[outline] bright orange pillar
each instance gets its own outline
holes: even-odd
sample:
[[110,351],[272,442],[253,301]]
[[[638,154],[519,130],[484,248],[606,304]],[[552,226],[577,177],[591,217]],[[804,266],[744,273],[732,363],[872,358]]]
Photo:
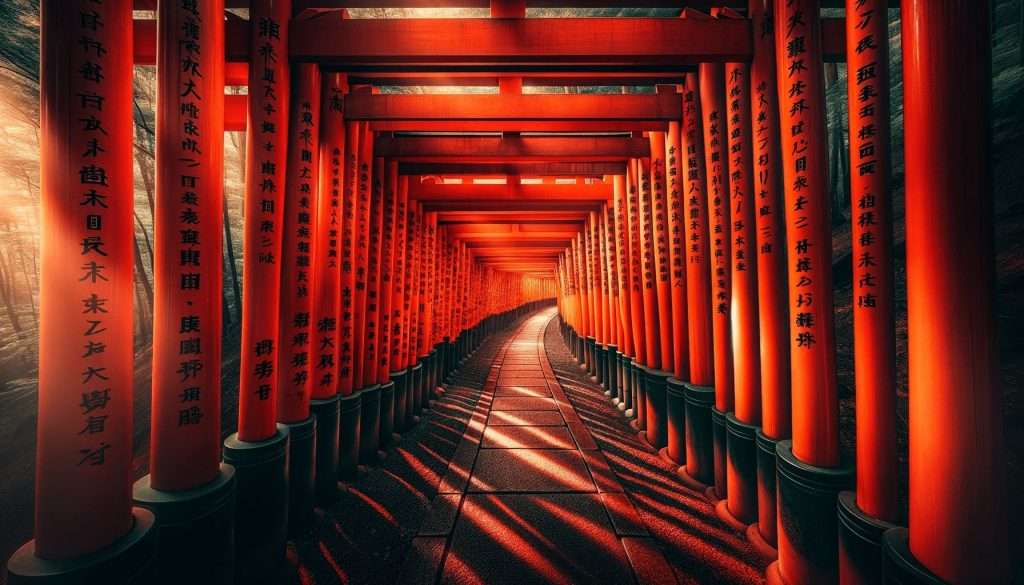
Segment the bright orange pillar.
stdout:
[[732,296],[730,304],[731,337],[733,349],[735,413],[727,418],[728,474],[728,512],[746,525],[757,521],[757,457],[756,432],[761,420],[760,354],[758,324],[758,303],[755,216],[751,152],[749,65],[742,63],[728,63],[725,67],[727,97],[728,167],[730,176],[729,209],[731,224],[731,272]]
[[380,383],[378,357],[381,342],[378,334],[380,307],[381,249],[384,224],[383,206],[384,198],[385,162],[383,158],[378,157],[373,159],[373,169],[371,177],[372,196],[369,205],[367,268],[366,285],[364,365],[362,378],[364,387]]
[[425,212],[423,222],[423,230],[424,238],[421,265],[420,305],[423,318],[422,325],[418,334],[418,357],[426,358],[430,352],[433,345],[434,311],[435,307],[434,298],[435,260],[437,221],[437,212]]
[[700,386],[712,386],[714,382],[714,366],[711,291],[709,275],[711,271],[710,264],[711,242],[709,235],[709,211],[707,206],[702,114],[697,74],[687,74],[683,94],[683,115],[682,142],[684,150],[685,194],[686,281],[690,356],[689,361],[690,383]]
[[396,229],[396,215],[398,183],[398,161],[385,161],[384,172],[381,176],[383,181],[383,200],[382,239],[380,257],[380,285],[379,294],[380,302],[377,333],[379,347],[378,352],[378,379],[387,382],[391,369],[391,348],[393,341],[391,333],[394,313],[395,269],[398,261],[396,243],[398,236]]
[[338,393],[344,396],[349,396],[359,387],[354,378],[355,315],[356,309],[355,299],[356,275],[355,248],[357,235],[356,228],[358,187],[360,128],[357,122],[345,121],[344,140],[344,165],[342,181],[342,199],[340,211],[341,231],[341,251],[340,297],[339,316],[340,340],[338,358]]
[[340,411],[339,386],[342,345],[345,341],[340,323],[343,225],[342,220],[346,134],[343,112],[343,97],[346,90],[347,80],[343,73],[328,73],[322,79],[318,153],[312,154],[317,174],[316,204],[312,267],[312,308],[309,320],[309,375],[312,398],[310,408],[317,420],[315,466],[315,487],[318,500],[322,503],[332,503],[337,497],[340,430]]
[[954,584],[1010,582],[1011,574],[1008,542],[1003,421],[992,298],[995,290],[990,132],[990,7],[985,2],[904,0],[901,4],[905,100],[906,232],[909,357],[909,550],[918,562],[939,578]]
[[664,132],[651,132],[648,137],[651,149],[650,171],[655,281],[655,288],[658,310],[658,322],[660,357],[660,369],[671,372],[674,368],[673,318],[671,292],[671,262],[669,236],[668,182],[666,156],[666,136]]
[[704,147],[707,189],[707,206],[709,218],[710,272],[713,293],[714,384],[716,391],[716,408],[723,413],[733,410],[733,376],[730,315],[731,287],[731,228],[729,219],[729,181],[727,165],[727,146],[724,93],[724,64],[700,64],[700,88],[701,110],[703,115]]
[[670,298],[672,319],[671,326],[671,337],[673,341],[672,366],[673,377],[681,381],[688,381],[690,377],[690,347],[688,333],[689,326],[687,298],[687,280],[685,187],[684,156],[680,122],[670,121],[668,131],[665,135],[668,216],[668,235],[670,266]]
[[317,349],[312,339],[317,331],[311,319],[313,304],[312,288],[314,231],[318,199],[319,125],[321,88],[319,68],[313,64],[300,64],[293,74],[292,112],[285,200],[281,282],[283,286],[279,327],[282,341],[279,345],[278,402],[277,420],[284,423],[296,423],[309,418],[312,352]]
[[[392,372],[400,372],[406,368],[405,357],[402,351],[405,328],[405,315],[408,310],[406,299],[406,286],[407,254],[406,250],[407,230],[407,187],[403,189],[403,184],[407,185],[408,177],[399,176],[395,185],[396,192],[394,194],[395,204],[394,215],[395,229],[394,246],[394,269],[392,291],[392,309],[390,350],[391,354],[390,367]],[[396,428],[398,424],[399,411],[398,395],[396,395]],[[396,392],[401,390],[397,387]]]
[[826,120],[819,2],[815,0],[795,0],[775,3],[777,70],[780,118],[787,236],[793,422],[793,440],[777,443],[779,562],[774,567],[788,583],[832,582],[838,579],[836,501],[837,493],[848,486],[852,471],[840,465],[838,406],[833,318],[832,240],[827,177]]
[[287,150],[284,141],[287,137],[289,105],[289,63],[286,57],[288,20],[291,16],[290,1],[262,3],[254,13],[253,19],[262,23],[251,35],[250,52],[255,61],[249,72],[249,104],[247,122],[243,283],[243,317],[241,339],[238,439],[249,442],[263,441],[275,435],[277,348],[279,340],[278,322],[275,315],[279,315],[283,201]]
[[850,152],[851,184],[853,282],[855,290],[853,303],[857,425],[857,447],[856,451],[857,505],[868,515],[891,522],[898,520],[896,420],[895,325],[893,302],[892,216],[889,189],[889,66],[887,6],[876,0],[847,3],[850,16],[847,20],[848,96],[850,116]]
[[368,341],[366,336],[368,319],[367,308],[367,292],[369,276],[370,238],[370,222],[373,156],[373,135],[367,122],[356,122],[359,134],[356,188],[353,224],[354,235],[353,254],[354,287],[353,294],[353,348],[352,361],[354,389],[358,390],[365,387],[364,373]]
[[651,159],[644,158],[639,160],[640,180],[639,231],[641,243],[641,265],[643,292],[642,297],[644,320],[643,322],[646,352],[646,359],[644,363],[649,368],[660,369],[662,356],[661,349],[660,316],[657,295],[657,266],[655,258],[654,209],[654,196],[651,176],[652,172]]
[[613,210],[615,229],[615,270],[618,280],[619,316],[622,332],[620,339],[620,350],[625,356],[634,357],[635,353],[631,324],[630,299],[630,283],[631,277],[628,256],[630,243],[627,222],[627,187],[625,175],[614,175],[613,180]]
[[157,135],[155,166],[153,360],[150,462],[150,484],[155,489],[169,491],[194,488],[212,481],[220,472],[221,451],[220,418],[220,377],[223,198],[223,62],[217,49],[224,44],[224,28],[214,25],[223,15],[223,3],[213,2],[197,15],[172,3],[161,4],[158,21],[158,50],[156,131]]
[[[83,0],[41,1],[40,129],[41,133],[41,279],[34,555],[43,559],[70,559],[103,549],[129,532],[133,524],[132,507],[133,284],[132,61],[132,10],[128,0],[110,0],[100,5]],[[89,505],[82,505],[81,494],[89,494]]]
[[[607,274],[607,282],[609,334],[609,343],[614,347],[614,351],[621,351],[623,322],[620,314],[619,277],[616,266],[617,254],[617,235],[615,229],[615,214],[613,205],[605,204],[602,211],[604,224],[605,244],[604,252],[602,256]],[[608,355],[609,365],[609,375],[614,377],[616,369],[616,357],[613,353]]]
[[751,0],[748,12],[755,30],[755,53],[750,69],[751,105],[750,117],[753,123],[752,148],[755,176],[753,183],[756,209],[756,249],[758,280],[758,305],[761,377],[761,433],[758,437],[758,535],[772,547],[777,543],[776,463],[775,448],[772,443],[790,436],[791,405],[790,400],[790,358],[784,213],[780,167],[778,101],[774,37],[769,0]]
[[332,73],[323,78],[320,124],[319,154],[313,154],[314,160],[319,159],[315,237],[313,261],[313,307],[311,320],[309,359],[312,365],[310,370],[312,397],[316,400],[330,400],[338,393],[340,356],[343,337],[339,323],[342,266],[344,262],[342,244],[343,240],[342,211],[346,138],[346,126],[343,119],[343,98],[346,80],[342,74]]
[[627,223],[629,236],[630,294],[630,300],[631,324],[634,342],[635,359],[637,364],[646,363],[647,359],[645,330],[644,326],[643,279],[641,263],[642,249],[640,226],[641,217],[640,212],[640,187],[638,174],[639,170],[638,161],[633,158],[627,165]]

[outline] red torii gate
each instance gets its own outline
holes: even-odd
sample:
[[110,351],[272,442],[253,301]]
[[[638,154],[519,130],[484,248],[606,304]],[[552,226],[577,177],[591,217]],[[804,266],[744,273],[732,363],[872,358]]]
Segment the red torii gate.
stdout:
[[[10,560],[12,583],[40,577],[139,582],[152,564],[167,582],[215,572],[218,583],[259,577],[281,560],[288,531],[304,531],[314,498],[329,502],[337,484],[414,422],[441,379],[498,324],[556,296],[567,340],[652,447],[662,447],[687,481],[724,500],[718,510],[777,560],[768,579],[789,583],[998,581],[1008,576],[998,396],[992,355],[990,179],[986,165],[988,6],[903,0],[902,6],[907,148],[907,256],[911,379],[911,412],[911,489],[909,530],[895,527],[891,247],[887,207],[887,110],[885,1],[847,2],[848,19],[820,19],[816,0],[714,2],[748,9],[747,19],[727,10],[668,19],[523,19],[528,3],[495,3],[495,19],[347,20],[331,9],[364,4],[345,0],[251,0],[249,22],[223,14],[240,2],[160,3],[156,21],[131,22],[131,9],[156,7],[140,0],[45,0],[42,7],[43,246],[36,538]],[[838,493],[853,487],[854,467],[839,456],[821,63],[844,58],[864,74],[850,88],[851,128],[867,128],[851,146],[857,258],[855,312],[858,416],[855,496]],[[151,473],[131,491],[131,67],[133,59],[158,65],[156,286]],[[219,446],[220,216],[223,129],[248,131],[243,321],[238,433]],[[514,90],[486,96],[380,96],[364,87],[375,80],[481,79]],[[649,95],[519,95],[523,82],[571,84],[593,79],[655,80],[679,87]],[[505,187],[433,184],[423,175],[510,175]],[[602,182],[530,186],[511,178],[524,175],[606,177]],[[503,138],[394,137],[390,132],[502,131]],[[530,131],[630,132],[633,138],[515,137]],[[563,231],[464,229],[475,224],[538,226],[571,224]],[[224,95],[224,84],[249,85],[248,97]],[[81,493],[95,498],[87,509],[73,505]],[[971,435],[971,451],[947,430]],[[544,71],[553,65],[580,69],[578,74]],[[459,6],[490,6],[484,0],[460,0]]]

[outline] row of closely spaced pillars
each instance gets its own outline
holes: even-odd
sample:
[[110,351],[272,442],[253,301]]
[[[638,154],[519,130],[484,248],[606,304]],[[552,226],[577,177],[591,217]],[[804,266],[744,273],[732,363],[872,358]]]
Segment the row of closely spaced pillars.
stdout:
[[[991,177],[988,167],[989,9],[987,2],[903,0],[901,7],[906,153],[906,227],[910,392],[910,497],[905,529],[897,495],[891,201],[889,190],[888,2],[847,0],[849,90],[857,436],[855,460],[845,461],[840,446],[820,14],[817,0],[751,0],[747,10],[754,48],[751,62],[701,63],[679,87],[659,87],[678,96],[681,118],[646,133],[650,155],[632,159],[612,178],[613,199],[592,210],[550,276],[524,276],[483,265],[469,246],[414,197],[397,161],[373,156],[380,134],[368,121],[344,119],[346,96],[374,91],[339,73],[290,59],[288,33],[293,6],[289,0],[252,0],[250,7],[242,329],[237,432],[221,442],[221,338],[225,1],[170,0],[158,2],[154,334],[149,475],[132,484],[132,2],[128,0],[45,0],[41,6],[42,276],[35,538],[10,560],[11,583],[36,582],[40,575],[94,582],[179,582],[190,579],[249,582],[269,575],[284,556],[286,539],[308,529],[314,501],[326,503],[418,419],[440,381],[494,328],[555,296],[571,347],[643,438],[679,467],[679,478],[714,501],[720,517],[773,559],[768,580],[789,583],[1000,583],[1009,580],[1002,427],[994,348]],[[681,17],[699,22],[742,17],[723,7],[707,15],[685,9]],[[523,18],[526,2],[496,2],[494,16]],[[521,91],[522,78],[502,78],[501,93]]]
[[[625,176],[614,179],[614,196],[564,252],[558,265],[559,305],[563,331],[574,352],[648,444],[677,465],[683,482],[706,493],[724,522],[745,533],[756,548],[775,560],[766,575],[773,583],[1001,583],[1009,579],[1001,421],[993,355],[991,185],[987,169],[988,7],[957,2],[902,2],[907,172],[907,268],[910,351],[910,531],[901,527],[897,469],[892,219],[889,174],[889,64],[887,2],[847,1],[853,276],[856,397],[856,458],[846,461],[840,445],[833,297],[831,221],[828,196],[825,109],[819,5],[812,0],[751,1],[747,13],[755,30],[752,63],[704,63],[677,89],[684,116],[665,133],[650,132],[651,157],[630,160]],[[684,9],[683,18],[741,18],[726,8],[707,16]]]
[[158,4],[154,346],[149,474],[133,484],[132,428],[134,351],[132,341],[132,0],[42,2],[43,265],[35,538],[9,560],[11,584],[56,578],[64,582],[251,582],[272,576],[284,557],[286,539],[310,529],[314,502],[330,503],[338,496],[338,481],[355,480],[358,464],[373,464],[399,433],[411,429],[443,380],[485,335],[555,295],[553,276],[504,272],[480,263],[468,246],[408,195],[409,177],[399,175],[397,162],[374,156],[375,131],[366,122],[343,119],[345,94],[370,88],[349,87],[344,73],[322,73],[317,64],[289,64],[287,35],[292,3],[278,0],[252,1],[245,190],[244,253],[238,432],[221,441],[221,395],[224,78],[224,1],[163,1]]

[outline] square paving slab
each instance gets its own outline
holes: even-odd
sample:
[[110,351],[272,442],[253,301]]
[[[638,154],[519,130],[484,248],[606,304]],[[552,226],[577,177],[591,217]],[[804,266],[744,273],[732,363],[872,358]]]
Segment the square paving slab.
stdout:
[[517,411],[558,410],[557,405],[552,398],[538,397],[495,397],[491,407],[493,411]]
[[546,386],[530,386],[508,385],[498,386],[495,390],[495,397],[534,397],[549,398],[553,396],[551,392]]
[[550,449],[574,449],[576,446],[567,428],[563,426],[490,426],[485,430],[482,443],[482,448],[527,448]]
[[471,583],[485,583],[489,585],[576,584],[592,583],[629,584],[635,582],[624,549],[614,534],[600,500],[594,495],[541,494],[537,495],[467,495],[442,572],[441,583],[452,585]]
[[492,411],[489,415],[487,421],[487,425],[500,426],[563,426],[565,423],[561,414],[557,411]]
[[482,449],[478,454],[468,488],[470,492],[595,492],[596,488],[580,452],[575,450],[523,449]]

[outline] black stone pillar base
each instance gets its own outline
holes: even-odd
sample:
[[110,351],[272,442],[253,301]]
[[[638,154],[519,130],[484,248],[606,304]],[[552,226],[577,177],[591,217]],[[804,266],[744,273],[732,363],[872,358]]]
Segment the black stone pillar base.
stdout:
[[595,351],[596,340],[592,337],[586,337],[584,341],[584,366],[585,370],[589,376],[593,376],[596,368],[595,365]]
[[312,416],[298,423],[287,423],[290,437],[289,458],[289,517],[288,533],[291,538],[297,538],[308,534],[313,528],[315,495],[316,436],[317,432],[316,419]]
[[381,416],[380,393],[381,387],[378,383],[361,389],[361,409],[359,441],[359,462],[363,464],[374,464],[379,462],[378,452],[381,426],[380,421]]
[[358,463],[360,451],[361,429],[361,406],[362,398],[360,392],[354,392],[353,394],[340,397],[339,436],[338,479],[345,482],[350,482],[356,479],[358,472]]
[[740,522],[747,526],[758,520],[757,468],[757,448],[755,439],[758,427],[741,421],[732,413],[727,413],[726,418],[727,487],[728,511]]
[[796,585],[806,583],[835,583],[839,579],[837,498],[840,492],[851,487],[854,479],[853,467],[845,464],[835,468],[822,468],[805,463],[794,457],[791,440],[784,440],[777,443],[777,483],[779,523],[779,571],[784,581]]
[[618,352],[615,345],[609,344],[606,349],[606,395],[614,402],[618,396]]
[[390,373],[391,381],[394,382],[395,393],[394,404],[394,429],[396,433],[403,433],[409,428],[408,411],[408,385],[409,370],[405,369],[400,371]]
[[56,560],[41,559],[35,555],[35,540],[30,541],[19,548],[7,562],[7,585],[85,585],[102,584],[147,585],[157,582],[156,576],[158,536],[153,513],[143,508],[132,508],[133,525],[129,532],[113,543],[98,551],[72,559]]
[[424,382],[423,375],[423,365],[420,360],[410,370],[410,386],[409,395],[411,399],[409,407],[411,405],[410,413],[413,423],[417,422],[423,407]]
[[[623,378],[623,355],[621,351],[615,351],[614,355],[612,355],[613,373],[615,380],[615,390],[612,396],[612,404],[617,407],[621,405],[624,399],[623,394],[625,388],[625,384]],[[624,411],[624,408],[619,409]]]
[[224,443],[224,461],[235,467],[237,480],[235,527],[236,561],[235,583],[253,583],[274,582],[285,559],[288,524],[289,428],[278,423],[275,435],[265,441],[249,442],[238,440],[237,433],[229,436]]
[[657,450],[667,445],[667,432],[668,421],[666,399],[666,388],[670,373],[650,368],[644,368],[642,372],[644,376],[644,385],[646,397],[646,406],[645,410],[646,420],[645,430],[648,443]]
[[441,369],[440,362],[440,344],[429,353],[428,362],[430,366],[428,381],[428,397],[430,401],[434,400],[440,396],[439,389],[441,377],[440,374]]
[[217,584],[230,584],[234,582],[235,514],[235,469],[230,465],[222,463],[218,475],[211,481],[197,488],[179,491],[164,491],[151,488],[151,476],[147,475],[137,480],[133,486],[133,500],[136,505],[153,513],[158,542],[154,582],[168,585],[201,579]]
[[337,485],[338,471],[340,397],[336,395],[330,398],[321,400],[315,399],[310,401],[310,413],[317,421],[317,431],[315,437],[315,490],[317,503],[323,506],[329,505],[338,500],[339,494]]
[[777,459],[776,455],[777,441],[765,435],[762,431],[758,430],[756,436],[757,459],[758,497],[758,521],[756,529],[761,539],[769,546],[773,548],[777,546],[777,514],[776,473]]
[[679,475],[685,481],[689,478],[694,481],[688,483],[691,487],[701,490],[714,482],[714,443],[711,416],[715,397],[713,387],[684,383],[686,450],[686,464]]
[[595,374],[596,380],[599,384],[606,389],[605,396],[610,395],[607,391],[608,383],[607,375],[606,371],[607,367],[607,347],[600,344],[595,344],[595,360],[596,370]]
[[394,437],[395,405],[395,385],[393,381],[387,381],[381,385],[380,396],[380,418],[379,449],[385,451],[392,445]]
[[884,533],[882,543],[883,554],[882,563],[883,584],[888,585],[945,585],[945,582],[936,576],[915,558],[909,548],[909,530],[900,526],[889,530]]
[[667,425],[666,445],[665,454],[669,461],[677,465],[684,465],[686,461],[685,405],[684,395],[685,391],[685,383],[675,378],[671,377],[666,380],[665,398]]
[[711,416],[714,458],[714,481],[712,493],[716,499],[723,499],[727,497],[728,481],[728,466],[727,448],[726,413],[714,407],[711,410]]
[[634,412],[635,418],[633,422],[634,427],[640,431],[645,431],[647,426],[647,404],[646,377],[644,373],[645,366],[634,360],[633,374],[634,378]]
[[843,585],[871,585],[882,582],[883,536],[889,530],[898,526],[870,516],[861,510],[856,503],[856,494],[850,490],[839,493],[838,504],[839,550],[839,566],[840,580]]
[[620,392],[618,408],[627,417],[631,416],[632,412],[634,391],[632,373],[632,364],[631,360],[626,354],[620,355],[620,368],[622,379],[620,386]]

